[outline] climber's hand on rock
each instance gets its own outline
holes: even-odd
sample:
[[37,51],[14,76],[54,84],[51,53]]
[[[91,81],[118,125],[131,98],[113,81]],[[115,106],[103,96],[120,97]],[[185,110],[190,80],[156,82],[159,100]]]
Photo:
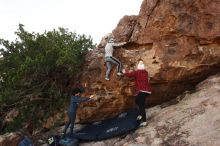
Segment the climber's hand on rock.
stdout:
[[94,98],[95,95],[90,95],[89,99],[90,97],[91,99]]

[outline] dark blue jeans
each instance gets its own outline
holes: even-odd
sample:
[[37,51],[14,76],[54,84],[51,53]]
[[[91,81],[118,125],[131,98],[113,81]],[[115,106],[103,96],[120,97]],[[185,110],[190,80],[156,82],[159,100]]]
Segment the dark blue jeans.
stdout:
[[76,113],[72,113],[68,112],[68,121],[65,126],[64,131],[64,135],[65,135],[68,128],[70,125],[70,133],[73,134],[74,125],[76,116]]

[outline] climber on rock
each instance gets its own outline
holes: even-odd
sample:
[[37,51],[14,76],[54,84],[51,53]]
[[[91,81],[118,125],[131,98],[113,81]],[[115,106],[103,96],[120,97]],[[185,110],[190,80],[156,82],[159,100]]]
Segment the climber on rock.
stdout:
[[150,96],[151,92],[149,82],[149,78],[148,73],[145,69],[145,64],[144,66],[143,60],[140,59],[138,60],[137,69],[134,71],[129,72],[124,69],[123,70],[124,75],[128,77],[134,78],[135,80],[135,86],[136,90],[135,95],[135,101],[138,107],[138,111],[139,117],[138,115],[137,120],[140,120],[141,122],[140,126],[146,126],[147,124],[146,120],[145,103],[145,99],[149,94]]
[[123,76],[122,69],[122,64],[117,58],[113,57],[113,51],[115,47],[119,47],[124,45],[125,44],[127,43],[125,42],[120,43],[116,43],[115,44],[114,39],[113,37],[109,37],[109,39],[105,47],[105,63],[107,68],[105,78],[106,80],[110,80],[110,78],[109,78],[112,66],[112,64],[116,64],[117,66],[117,75],[121,76],[122,74]]
[[70,133],[72,136],[73,132],[74,126],[76,115],[76,111],[79,103],[84,102],[91,100],[96,100],[94,97],[93,99],[94,95],[92,95],[88,98],[89,97],[81,97],[81,93],[83,93],[84,89],[82,88],[77,88],[79,87],[72,89],[72,94],[70,104],[68,111],[68,121],[66,125],[65,126],[63,133],[62,134],[64,138],[66,136],[66,132],[69,126],[70,126]]

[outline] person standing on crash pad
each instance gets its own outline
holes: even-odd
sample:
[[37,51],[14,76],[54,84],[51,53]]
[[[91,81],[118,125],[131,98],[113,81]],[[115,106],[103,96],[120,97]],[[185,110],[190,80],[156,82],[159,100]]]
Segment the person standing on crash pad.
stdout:
[[84,89],[82,88],[75,88],[72,90],[72,94],[70,104],[68,111],[68,121],[65,126],[63,133],[64,138],[66,134],[66,132],[67,130],[70,125],[70,134],[73,134],[74,125],[76,116],[76,111],[79,103],[85,102],[91,100],[93,100],[91,99],[95,96],[93,95],[92,94],[89,98],[87,97],[81,97],[81,92],[82,94]]
[[138,62],[137,69],[134,71],[128,72],[123,69],[123,72],[125,76],[130,77],[135,79],[135,87],[136,91],[135,96],[136,97],[135,101],[138,106],[138,110],[139,116],[136,118],[139,120],[141,120],[141,122],[140,126],[146,126],[147,124],[146,120],[145,103],[145,99],[149,94],[150,96],[151,92],[149,82],[149,78],[148,73],[145,69],[145,64],[144,66],[143,60],[139,59]]

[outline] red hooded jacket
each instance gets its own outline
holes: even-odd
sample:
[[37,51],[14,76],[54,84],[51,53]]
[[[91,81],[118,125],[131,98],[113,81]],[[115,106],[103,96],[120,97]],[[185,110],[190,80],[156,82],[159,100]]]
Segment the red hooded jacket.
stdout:
[[135,95],[136,95],[140,92],[145,92],[151,94],[151,91],[148,79],[148,72],[145,70],[138,70],[130,72],[125,72],[124,75],[128,77],[132,77],[135,78],[135,92],[136,90]]

